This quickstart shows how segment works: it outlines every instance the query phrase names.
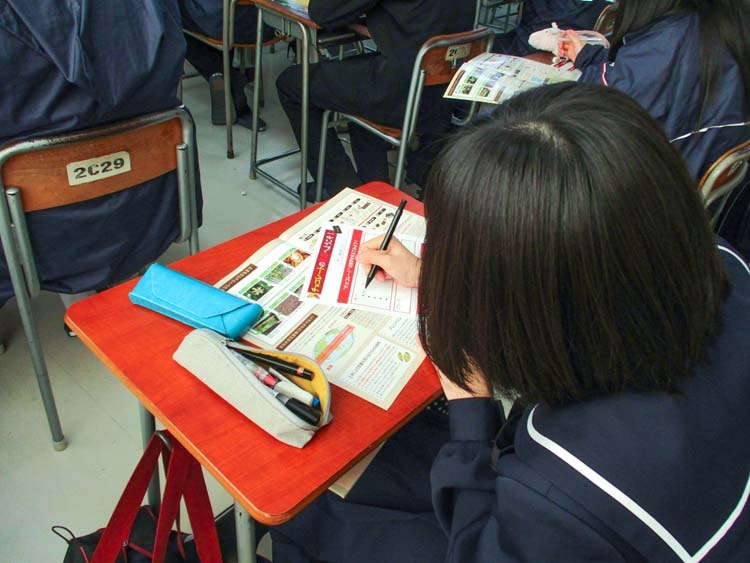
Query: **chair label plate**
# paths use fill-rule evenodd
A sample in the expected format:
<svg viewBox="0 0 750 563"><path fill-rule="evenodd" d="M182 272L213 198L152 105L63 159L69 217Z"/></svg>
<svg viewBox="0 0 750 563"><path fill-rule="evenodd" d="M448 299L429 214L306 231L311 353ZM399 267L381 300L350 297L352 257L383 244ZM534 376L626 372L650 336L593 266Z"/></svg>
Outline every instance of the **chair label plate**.
<svg viewBox="0 0 750 563"><path fill-rule="evenodd" d="M92 182L113 176L125 173L131 171L131 160L128 151L122 151L81 161L69 163L66 167L69 186L73 186Z"/></svg>
<svg viewBox="0 0 750 563"><path fill-rule="evenodd" d="M445 59L447 61L453 61L459 59L464 59L470 54L471 48L471 44L466 44L451 46L447 49Z"/></svg>

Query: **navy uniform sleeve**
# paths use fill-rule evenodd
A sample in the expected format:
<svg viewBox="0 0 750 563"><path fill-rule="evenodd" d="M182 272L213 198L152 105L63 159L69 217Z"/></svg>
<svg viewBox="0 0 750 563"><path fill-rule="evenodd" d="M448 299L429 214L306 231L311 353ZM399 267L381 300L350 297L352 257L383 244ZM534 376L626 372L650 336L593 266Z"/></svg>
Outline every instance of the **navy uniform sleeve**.
<svg viewBox="0 0 750 563"><path fill-rule="evenodd" d="M616 550L599 535L540 493L513 479L494 473L490 459L494 435L499 426L500 417L494 402L486 399L464 399L449 402L451 425L451 440L442 448L435 461L431 475L433 503L439 521L450 541L446 561L463 563L477 561L569 561L581 559L615 561L622 560ZM509 454L510 462L517 471L533 471Z"/></svg>
<svg viewBox="0 0 750 563"><path fill-rule="evenodd" d="M609 56L609 49L606 49L600 45L585 44L576 58L575 64L577 69L581 70L582 76L578 81L592 83L602 83L601 78L604 68Z"/></svg>
<svg viewBox="0 0 750 563"><path fill-rule="evenodd" d="M332 28L340 27L354 22L361 16L369 11L378 4L381 0L351 0L342 2L341 0L310 0L308 7L308 13L313 21L322 26Z"/></svg>
<svg viewBox="0 0 750 563"><path fill-rule="evenodd" d="M678 46L665 41L652 41L647 39L624 44L619 48L614 62L604 63L594 62L582 65L582 74L579 81L606 85L626 93L638 102L649 114L666 127L665 121L669 111L669 101L678 94L674 91L679 83L672 75L677 70L674 63ZM581 53L589 50L591 46L585 46Z"/></svg>

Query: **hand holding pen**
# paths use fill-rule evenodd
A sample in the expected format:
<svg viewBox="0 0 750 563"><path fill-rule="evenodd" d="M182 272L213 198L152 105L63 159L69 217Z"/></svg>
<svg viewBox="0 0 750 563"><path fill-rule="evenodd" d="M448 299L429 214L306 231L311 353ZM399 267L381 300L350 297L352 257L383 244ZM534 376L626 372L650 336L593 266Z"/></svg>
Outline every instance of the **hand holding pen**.
<svg viewBox="0 0 750 563"><path fill-rule="evenodd" d="M362 245L357 261L365 266L376 264L379 267L377 277L381 279L392 279L400 286L413 288L418 286L421 264L421 260L407 249L398 239L394 237L386 250L380 250L381 237L369 240Z"/></svg>
<svg viewBox="0 0 750 563"><path fill-rule="evenodd" d="M563 30L560 35L557 46L557 56L575 62L576 59L581 50L586 43L575 30Z"/></svg>
<svg viewBox="0 0 750 563"><path fill-rule="evenodd" d="M378 250L383 251L387 250L406 204L407 200L402 199L383 238L379 246ZM367 288L374 278L379 268L378 264L374 263L373 262L366 278L365 288Z"/></svg>

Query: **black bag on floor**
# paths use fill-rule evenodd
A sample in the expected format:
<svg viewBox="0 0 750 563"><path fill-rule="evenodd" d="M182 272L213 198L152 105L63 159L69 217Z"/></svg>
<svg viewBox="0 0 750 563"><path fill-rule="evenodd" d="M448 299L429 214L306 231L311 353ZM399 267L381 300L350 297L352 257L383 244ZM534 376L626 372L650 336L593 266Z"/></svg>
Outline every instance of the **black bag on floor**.
<svg viewBox="0 0 750 563"><path fill-rule="evenodd" d="M121 549L115 563L150 563L157 526L157 516L151 506L145 505L140 507L126 544ZM105 529L103 528L81 537L76 537L71 530L63 526L53 526L51 530L69 544L62 563L88 563L92 561L94 552ZM189 535L183 532L179 532L171 531L164 563L199 563L194 543Z"/></svg>

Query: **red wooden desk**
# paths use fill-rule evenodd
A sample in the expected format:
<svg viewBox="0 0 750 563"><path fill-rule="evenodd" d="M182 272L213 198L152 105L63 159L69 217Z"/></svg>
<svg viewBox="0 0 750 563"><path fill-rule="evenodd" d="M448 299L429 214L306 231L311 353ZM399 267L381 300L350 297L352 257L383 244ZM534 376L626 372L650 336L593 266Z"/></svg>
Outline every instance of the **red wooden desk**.
<svg viewBox="0 0 750 563"><path fill-rule="evenodd" d="M439 394L440 387L432 365L425 361L387 412L332 385L332 422L324 428L301 450L278 442L242 415L172 359L172 354L191 328L154 312L134 305L128 300L128 293L137 281L133 280L76 303L68 309L66 320L81 340L129 389L256 520L268 524L279 524L289 519L320 494L345 471L406 422ZM310 211L303 211L174 263L170 267L211 284L215 283L264 244L275 238ZM421 203L385 184L372 183L359 188L365 193L395 204L402 198L408 198L408 210L421 212Z"/></svg>

